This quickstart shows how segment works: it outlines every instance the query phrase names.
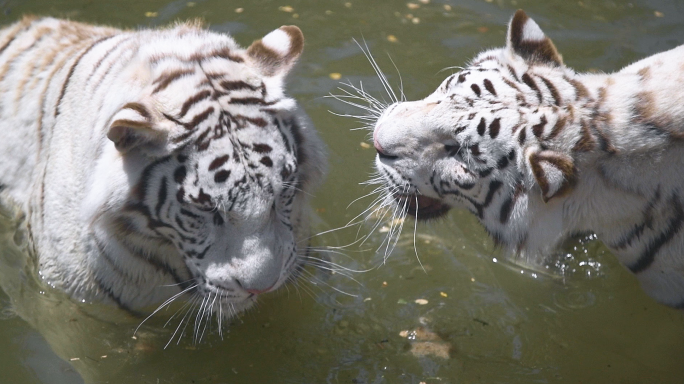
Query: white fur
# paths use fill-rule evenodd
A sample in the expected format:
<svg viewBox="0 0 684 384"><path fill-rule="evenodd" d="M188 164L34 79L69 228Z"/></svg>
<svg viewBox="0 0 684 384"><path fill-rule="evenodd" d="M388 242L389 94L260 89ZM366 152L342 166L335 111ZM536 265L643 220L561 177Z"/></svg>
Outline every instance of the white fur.
<svg viewBox="0 0 684 384"><path fill-rule="evenodd" d="M534 20L528 19L524 26L523 31L523 40L537 41L542 40L546 37L542 30Z"/></svg>
<svg viewBox="0 0 684 384"><path fill-rule="evenodd" d="M280 54L280 56L285 56L289 53L290 49L290 37L284 30L278 29L271 32L265 36L262 40L263 44L267 47Z"/></svg>

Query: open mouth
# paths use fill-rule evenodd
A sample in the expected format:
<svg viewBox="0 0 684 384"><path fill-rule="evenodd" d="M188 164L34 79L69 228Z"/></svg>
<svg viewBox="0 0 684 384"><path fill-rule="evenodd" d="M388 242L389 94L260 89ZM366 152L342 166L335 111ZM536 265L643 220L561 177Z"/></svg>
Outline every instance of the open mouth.
<svg viewBox="0 0 684 384"><path fill-rule="evenodd" d="M395 194L394 197L400 206L404 208L405 212L419 220L426 220L440 217L445 215L451 207L438 200L422 195L415 195Z"/></svg>

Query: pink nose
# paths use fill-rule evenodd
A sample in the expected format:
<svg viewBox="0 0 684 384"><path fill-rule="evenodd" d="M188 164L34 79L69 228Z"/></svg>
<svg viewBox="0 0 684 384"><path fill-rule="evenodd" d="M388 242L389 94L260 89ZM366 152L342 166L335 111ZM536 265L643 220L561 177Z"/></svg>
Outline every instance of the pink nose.
<svg viewBox="0 0 684 384"><path fill-rule="evenodd" d="M275 284L270 287L262 290L256 289L245 289L245 291L251 294L257 295L268 292L272 289Z"/></svg>
<svg viewBox="0 0 684 384"><path fill-rule="evenodd" d="M379 129L380 128L376 128L373 133L373 143L376 150L377 151L380 153L384 153L384 149L381 146L379 142L377 137Z"/></svg>

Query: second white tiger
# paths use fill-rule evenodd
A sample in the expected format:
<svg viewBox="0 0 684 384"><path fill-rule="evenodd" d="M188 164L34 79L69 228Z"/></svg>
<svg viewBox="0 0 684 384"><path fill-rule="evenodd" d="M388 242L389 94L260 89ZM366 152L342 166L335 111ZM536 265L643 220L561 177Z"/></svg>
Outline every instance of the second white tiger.
<svg viewBox="0 0 684 384"><path fill-rule="evenodd" d="M424 218L441 216L451 207L463 207L474 213L494 239L514 253L530 258L543 257L562 240L577 233L595 232L625 266L635 273L645 291L661 303L684 308L684 66L684 46L649 57L612 74L578 74L564 65L553 43L523 11L518 11L510 23L506 47L482 52L463 70L445 79L435 92L420 101L395 103L383 111L375 126L374 141L378 154L376 164L385 181L388 191L408 213Z"/></svg>
<svg viewBox="0 0 684 384"><path fill-rule="evenodd" d="M258 294L277 289L301 267L308 234L307 197L321 179L325 166L323 144L294 101L283 93L283 80L303 50L303 36L297 27L283 26L244 50L228 36L206 31L189 23L162 30L123 31L60 20L27 18L0 31L0 189L27 212L27 222L43 279L79 300L109 302L131 311L158 304L182 291L202 293L202 311L231 315L250 307Z"/></svg>

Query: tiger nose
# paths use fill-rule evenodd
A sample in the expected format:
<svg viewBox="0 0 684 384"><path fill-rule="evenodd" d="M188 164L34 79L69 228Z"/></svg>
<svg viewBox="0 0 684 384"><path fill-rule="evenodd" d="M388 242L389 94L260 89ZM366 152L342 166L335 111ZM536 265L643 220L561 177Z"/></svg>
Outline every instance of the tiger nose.
<svg viewBox="0 0 684 384"><path fill-rule="evenodd" d="M262 289L255 288L251 288L239 280L236 280L237 283L242 289L251 294L256 295L262 294L271 291L276 284L277 283L274 283L270 286L268 288Z"/></svg>
<svg viewBox="0 0 684 384"><path fill-rule="evenodd" d="M270 287L262 290L258 289L246 289L246 292L251 293L249 294L257 295L271 291L275 284L274 284Z"/></svg>
<svg viewBox="0 0 684 384"><path fill-rule="evenodd" d="M373 136L373 141L374 147L376 150L380 158L389 159L395 159L399 156L396 156L392 155L390 151L389 151L380 144L379 135L380 127L382 126L377 126L374 131Z"/></svg>
<svg viewBox="0 0 684 384"><path fill-rule="evenodd" d="M253 294L260 294L271 291L277 285L279 278L279 269L278 271L266 272L264 271L255 275L244 275L235 277L235 281L240 288L244 291Z"/></svg>
<svg viewBox="0 0 684 384"><path fill-rule="evenodd" d="M374 147L379 154L384 154L384 151L378 140L378 134L379 128L377 128L374 130L373 137L373 143Z"/></svg>

